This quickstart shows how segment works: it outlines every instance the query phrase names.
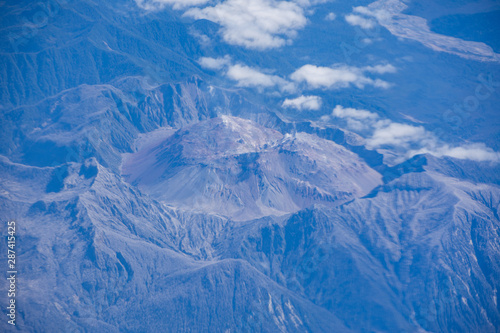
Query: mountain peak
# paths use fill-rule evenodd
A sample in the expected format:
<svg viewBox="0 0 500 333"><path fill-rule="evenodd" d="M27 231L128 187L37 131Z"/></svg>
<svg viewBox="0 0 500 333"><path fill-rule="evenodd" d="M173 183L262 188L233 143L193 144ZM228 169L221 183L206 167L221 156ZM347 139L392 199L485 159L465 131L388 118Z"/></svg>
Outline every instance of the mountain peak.
<svg viewBox="0 0 500 333"><path fill-rule="evenodd" d="M341 203L366 194L381 182L381 175L372 169L355 154L335 143L310 134L300 133L284 136L275 130L264 128L252 121L230 116L224 116L204 121L180 130L154 147L126 156L123 165L123 174L126 179L154 197L169 204L223 215L236 219L248 219L269 215L280 215L306 208L315 203Z"/></svg>
<svg viewBox="0 0 500 333"><path fill-rule="evenodd" d="M226 156L257 152L267 145L271 145L283 137L280 133L274 130L263 127L251 121L235 117L227 116L222 116L198 123L180 130L173 136L165 141L163 146L168 147L170 153L175 153L170 149L175 146L182 149L182 156L186 158L201 158L209 160L214 160Z"/></svg>

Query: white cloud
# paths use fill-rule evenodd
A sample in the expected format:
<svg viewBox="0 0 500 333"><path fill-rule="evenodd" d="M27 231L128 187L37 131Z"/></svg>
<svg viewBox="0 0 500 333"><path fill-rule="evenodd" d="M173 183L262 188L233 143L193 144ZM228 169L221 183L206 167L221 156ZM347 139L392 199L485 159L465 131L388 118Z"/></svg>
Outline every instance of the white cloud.
<svg viewBox="0 0 500 333"><path fill-rule="evenodd" d="M380 147L385 145L407 147L412 143L419 142L426 139L429 133L421 126L418 127L400 123L390 122L379 122L375 124L376 128L371 138L367 141L367 145L372 148Z"/></svg>
<svg viewBox="0 0 500 333"><path fill-rule="evenodd" d="M300 68L290 75L292 82L285 79L277 75L268 74L260 70L241 64L232 64L230 55L218 58L202 57L197 62L204 68L223 72L229 78L237 82L237 85L241 87L261 87L259 88L278 87L281 91L294 92L297 90L297 83L305 83L305 88L346 88L352 85L362 89L365 85L370 85L381 88L389 88L390 84L380 79L373 79L364 75L364 73L386 74L395 72L396 68L391 65L384 65L368 66L361 68L344 66L330 67L319 67L312 65L305 65Z"/></svg>
<svg viewBox="0 0 500 333"><path fill-rule="evenodd" d="M237 85L241 87L274 87L276 86L283 90L289 91L293 90L291 84L287 81L278 76L266 74L256 69L243 65L235 64L237 65L231 65L226 73L227 77L235 81L237 81Z"/></svg>
<svg viewBox="0 0 500 333"><path fill-rule="evenodd" d="M340 86L344 87L348 86L352 83L357 81L358 78L356 74L345 68L334 69L327 67L319 67L312 65L304 65L291 75L291 79L297 82L305 82L313 88L329 88L335 86Z"/></svg>
<svg viewBox="0 0 500 333"><path fill-rule="evenodd" d="M201 57L198 61L198 62L202 67L213 70L220 70L225 67L229 65L231 63L231 59L230 56L226 55L225 57L214 58L206 57Z"/></svg>
<svg viewBox="0 0 500 333"><path fill-rule="evenodd" d="M371 119L377 119L378 115L369 111L351 108L345 108L339 105L337 105L334 109L332 114L336 117L343 118L352 118L360 120Z"/></svg>
<svg viewBox="0 0 500 333"><path fill-rule="evenodd" d="M446 156L455 158L459 159L463 159L477 161L481 162L492 161L496 162L500 161L500 153L496 152L490 148L487 147L483 144L472 144L464 146L456 147L450 147L449 145L445 145L434 150L430 150L427 148L419 149L421 150L411 152L411 156L412 155L427 153L431 154L438 157Z"/></svg>
<svg viewBox="0 0 500 333"><path fill-rule="evenodd" d="M320 97L316 96L300 96L294 99L285 99L285 100L282 105L284 107L291 107L295 108L300 111L305 110L319 110L321 107L322 102Z"/></svg>
<svg viewBox="0 0 500 333"><path fill-rule="evenodd" d="M181 9L193 6L201 5L206 4L210 0L135 0L137 5L142 8L146 10L158 10L163 8L168 5L173 7L175 9Z"/></svg>
<svg viewBox="0 0 500 333"><path fill-rule="evenodd" d="M332 112L332 116L335 117L340 118L345 120L349 129L356 131L362 132L372 128L374 123L374 121L378 119L378 115L369 111L351 108L345 108L339 105L337 105ZM328 118L323 119L328 121Z"/></svg>
<svg viewBox="0 0 500 333"><path fill-rule="evenodd" d="M358 26L364 29L371 29L375 27L376 23L374 20L364 18L358 15L352 14L350 14L345 16L345 18L346 22L353 26Z"/></svg>
<svg viewBox="0 0 500 333"><path fill-rule="evenodd" d="M343 119L346 123L348 129L361 133L366 137L365 144L370 149L386 148L390 147L392 152L399 156L393 160L398 164L402 159L411 157L418 154L431 154L438 157L447 156L459 159L464 159L478 161L500 161L500 154L482 144L471 144L453 147L439 140L433 133L428 131L422 126L414 126L402 123L394 122L388 119L382 119L376 114L370 111L351 108L347 108L337 105L332 112L332 117L328 116L322 116L321 121L330 121L333 117Z"/></svg>
<svg viewBox="0 0 500 333"><path fill-rule="evenodd" d="M291 0L294 2L302 6L303 7L308 7L313 5L325 3L331 0Z"/></svg>
<svg viewBox="0 0 500 333"><path fill-rule="evenodd" d="M229 44L238 45L254 49L266 49L283 46L289 42L291 38L295 36L298 30L303 28L307 22L303 8L296 3L286 1L264 0L227 0L210 7L200 8L192 8L186 11L184 15L198 19L208 19L221 25L221 33L224 40Z"/></svg>
<svg viewBox="0 0 500 333"><path fill-rule="evenodd" d="M358 26L364 29L372 29L379 23L384 22L390 19L391 15L388 11L384 10L373 10L366 7L359 6L353 8L353 13L345 16L346 22L353 26Z"/></svg>
<svg viewBox="0 0 500 333"><path fill-rule="evenodd" d="M367 16L376 18L379 22L384 21L390 19L392 15L389 11L382 9L371 9L366 7L360 6L353 8L353 12L355 12Z"/></svg>
<svg viewBox="0 0 500 333"><path fill-rule="evenodd" d="M231 80L236 81L236 85L240 87L261 88L268 88L277 87L282 91L291 93L296 91L295 84L284 79L276 75L268 74L258 69L241 64L233 64L229 55L217 58L203 57L198 60L198 63L204 68L220 71L222 73Z"/></svg>
<svg viewBox="0 0 500 333"><path fill-rule="evenodd" d="M290 75L292 80L299 83L304 82L311 88L315 89L320 88L345 88L353 85L359 88L363 88L367 85L370 85L381 88L388 88L391 84L379 79L374 80L364 75L364 72L372 72L375 67L357 68L356 67L340 66L334 68L328 67L320 67L308 64L303 66Z"/></svg>
<svg viewBox="0 0 500 333"><path fill-rule="evenodd" d="M385 65L367 66L363 68L363 70L372 73L383 74L390 73L394 73L398 70L395 67L389 64L387 64Z"/></svg>
<svg viewBox="0 0 500 333"><path fill-rule="evenodd" d="M331 21L335 20L337 16L336 15L336 14L332 12L328 14L325 18L326 20Z"/></svg>

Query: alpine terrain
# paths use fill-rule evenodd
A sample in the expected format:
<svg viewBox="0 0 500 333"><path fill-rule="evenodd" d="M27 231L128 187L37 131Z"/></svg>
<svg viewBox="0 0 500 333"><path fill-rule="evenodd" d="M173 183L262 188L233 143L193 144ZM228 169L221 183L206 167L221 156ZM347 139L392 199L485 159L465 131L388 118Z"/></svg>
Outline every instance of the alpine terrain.
<svg viewBox="0 0 500 333"><path fill-rule="evenodd" d="M500 2L491 0L442 0L433 3L408 0L70 0L14 1L0 1L0 275L0 332L493 332L500 332L500 43Z"/></svg>

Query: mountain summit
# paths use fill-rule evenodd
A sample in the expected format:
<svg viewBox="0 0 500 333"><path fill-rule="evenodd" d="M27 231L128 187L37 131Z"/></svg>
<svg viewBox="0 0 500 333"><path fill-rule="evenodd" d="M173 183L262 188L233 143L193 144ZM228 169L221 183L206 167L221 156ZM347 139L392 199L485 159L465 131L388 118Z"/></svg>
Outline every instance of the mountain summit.
<svg viewBox="0 0 500 333"><path fill-rule="evenodd" d="M156 145L126 156L122 169L127 181L159 200L171 205L213 213L239 220L294 212L317 203L340 204L366 194L377 185L381 184L381 176L356 155L336 143L305 133L283 135L277 131L265 128L249 120L228 116L221 116L189 126L178 131Z"/></svg>

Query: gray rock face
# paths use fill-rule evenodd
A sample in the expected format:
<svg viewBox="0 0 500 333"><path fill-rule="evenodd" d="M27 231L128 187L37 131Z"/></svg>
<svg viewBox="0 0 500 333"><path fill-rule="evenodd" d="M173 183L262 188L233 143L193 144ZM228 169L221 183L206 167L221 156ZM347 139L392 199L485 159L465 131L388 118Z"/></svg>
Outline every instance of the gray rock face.
<svg viewBox="0 0 500 333"><path fill-rule="evenodd" d="M122 170L127 180L159 200L173 205L227 216L234 219L243 220L270 215L278 215L296 211L316 203L330 203L339 204L368 193L372 188L381 183L381 176L369 167L357 155L334 143L305 133L284 136L279 132L261 127L250 121L234 117L223 116L200 123L179 131L163 141L129 156L125 160Z"/></svg>

